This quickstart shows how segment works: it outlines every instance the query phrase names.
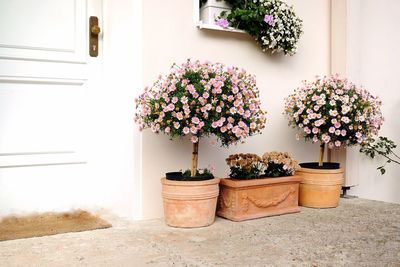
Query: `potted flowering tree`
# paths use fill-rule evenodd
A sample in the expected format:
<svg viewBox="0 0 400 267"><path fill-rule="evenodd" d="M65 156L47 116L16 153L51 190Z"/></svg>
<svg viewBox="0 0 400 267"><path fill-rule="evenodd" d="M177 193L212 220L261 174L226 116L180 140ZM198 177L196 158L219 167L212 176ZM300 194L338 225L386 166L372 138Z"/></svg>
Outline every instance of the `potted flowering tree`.
<svg viewBox="0 0 400 267"><path fill-rule="evenodd" d="M356 86L347 80L336 75L328 77L318 78L312 82L305 81L303 86L299 88L292 94L286 98L285 111L289 119L289 124L301 130L305 140L309 140L315 143L320 143L320 152L318 162L299 164L302 168L297 172L303 179L300 186L300 194L299 201L302 206L321 208L337 207L339 199L341 187L343 183L343 172L338 163L324 162L324 153L326 146L330 149L346 146L361 145L377 135L384 120L380 109L381 101L366 90Z"/></svg>
<svg viewBox="0 0 400 267"><path fill-rule="evenodd" d="M225 160L230 168L230 178L221 179L220 186L220 193L217 211L217 215L235 221L240 221L268 216L299 212L298 199L300 177L295 175L295 170L298 169L298 163L286 152L277 152L264 153L263 157L253 154L239 154L231 155Z"/></svg>
<svg viewBox="0 0 400 267"><path fill-rule="evenodd" d="M199 139L204 136L215 135L225 147L242 141L247 137L259 133L265 126L265 112L260 109L259 93L256 84L255 77L235 67L228 67L219 63L213 64L209 62L201 63L197 61L189 60L179 66L174 64L169 75L159 78L151 88L146 88L144 93L137 99L137 111L135 120L140 125L140 129L151 128L154 133L167 133L171 138L188 136L193 144L192 161L191 170L183 173L173 173L162 179L165 221L169 225L179 227L198 227L210 225L214 220L219 189L219 179L214 178L208 170L201 172L197 167L198 161Z"/></svg>

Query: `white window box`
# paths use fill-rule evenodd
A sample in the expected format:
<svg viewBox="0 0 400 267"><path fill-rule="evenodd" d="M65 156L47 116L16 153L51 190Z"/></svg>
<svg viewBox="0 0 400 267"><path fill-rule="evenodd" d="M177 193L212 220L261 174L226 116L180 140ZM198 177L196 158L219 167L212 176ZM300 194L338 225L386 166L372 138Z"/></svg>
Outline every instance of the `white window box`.
<svg viewBox="0 0 400 267"><path fill-rule="evenodd" d="M223 0L208 0L200 9L200 20L205 24L214 24L220 14L224 11L229 12L231 9L229 5Z"/></svg>
<svg viewBox="0 0 400 267"><path fill-rule="evenodd" d="M230 7L225 1L221 0L209 0L200 8L200 0L193 0L194 10L194 21L196 26L200 29L204 29L222 31L240 33L245 33L245 31L237 29L232 27L224 28L216 25L215 22L218 18L221 12L225 11L230 12Z"/></svg>

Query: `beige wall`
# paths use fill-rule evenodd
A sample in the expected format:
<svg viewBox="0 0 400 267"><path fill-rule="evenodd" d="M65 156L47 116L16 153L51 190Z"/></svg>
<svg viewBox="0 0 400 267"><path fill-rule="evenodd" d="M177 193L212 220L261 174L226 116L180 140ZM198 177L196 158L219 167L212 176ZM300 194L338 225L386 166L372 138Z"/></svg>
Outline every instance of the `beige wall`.
<svg viewBox="0 0 400 267"><path fill-rule="evenodd" d="M348 66L348 77L359 84L363 85L375 94L380 96L383 102L382 109L385 121L380 134L388 137L400 145L400 137L399 133L400 127L400 86L398 81L400 73L400 51L399 47L400 39L400 25L398 13L400 9L400 1L396 0L348 0L348 33L347 42ZM400 187L400 169L398 165L388 165L385 176L380 175L376 167L383 163L382 159L372 160L360 154L356 148L347 152L352 164L347 164L349 171L358 177L359 185L350 190L350 194L365 198L400 203L400 195L397 191Z"/></svg>
<svg viewBox="0 0 400 267"><path fill-rule="evenodd" d="M193 1L187 0L171 0L167 1L145 0L143 4L143 42L144 84L151 85L159 74L166 74L173 62L181 63L188 58L216 61L238 66L246 69L257 76L257 80L261 93L262 105L268 112L268 124L262 135L249 138L246 143L229 149L222 148L218 145L212 146L207 139L200 142L199 167L205 167L210 163L216 165L216 174L221 177L227 175L228 169L224 161L229 154L239 152L248 152L261 153L272 150L289 151L300 161L316 160L318 147L311 144L295 140L295 132L287 126L287 121L282 114L283 108L283 99L298 86L303 79L313 79L315 74L330 74L330 0L317 0L287 1L295 6L296 13L304 20L304 32L299 45L299 52L293 57L263 53L252 38L244 34L205 30L199 30L193 23ZM188 140L178 140L170 141L167 135L156 135L146 130L143 134L142 170L143 174L142 190L143 198L143 218L162 217L162 206L160 180L165 172L189 168L191 154L191 145Z"/></svg>

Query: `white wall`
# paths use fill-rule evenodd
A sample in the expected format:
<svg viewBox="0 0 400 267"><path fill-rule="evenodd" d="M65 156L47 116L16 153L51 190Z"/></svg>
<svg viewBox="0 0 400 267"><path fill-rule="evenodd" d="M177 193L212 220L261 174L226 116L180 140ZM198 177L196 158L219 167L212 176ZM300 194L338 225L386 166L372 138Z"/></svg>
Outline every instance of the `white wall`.
<svg viewBox="0 0 400 267"><path fill-rule="evenodd" d="M199 160L199 167L206 167L210 163L217 166L216 175L223 177L229 173L224 160L229 154L240 152L248 152L261 153L273 150L288 151L301 161L314 161L317 157L318 146L295 140L295 132L287 126L287 121L282 114L284 98L298 86L303 79L313 79L316 74L330 74L330 0L319 0L287 1L295 6L296 13L304 20L304 29L305 33L301 38L298 53L292 57L263 53L252 38L245 34L231 33L197 29L193 24L193 1L183 0L164 1L146 0L143 4L143 30L144 84L151 85L159 74L167 74L172 63L180 63L189 58L222 62L229 65L235 65L244 68L257 76L257 82L261 92L262 105L268 112L268 119L267 126L262 135L252 137L244 144L228 149L210 145L208 140L200 141ZM146 130L143 134L143 152L142 157L143 179L143 218L162 217L162 206L160 180L165 172L189 168L191 156L191 143L187 140L178 140L170 141L167 135L156 135Z"/></svg>
<svg viewBox="0 0 400 267"><path fill-rule="evenodd" d="M399 19L400 1L396 0L348 0L348 22L347 47L348 61L347 66L349 78L358 84L362 84L373 93L380 96L383 102L383 114L386 120L379 135L388 137L400 145L400 109L400 85L398 81L400 73L400 23ZM386 174L382 176L376 169L384 160L372 160L358 153L358 148L347 151L351 161L347 165L358 178L359 185L351 189L350 194L365 198L400 203L400 196L398 192L400 185L400 169L398 165L392 164L387 166Z"/></svg>

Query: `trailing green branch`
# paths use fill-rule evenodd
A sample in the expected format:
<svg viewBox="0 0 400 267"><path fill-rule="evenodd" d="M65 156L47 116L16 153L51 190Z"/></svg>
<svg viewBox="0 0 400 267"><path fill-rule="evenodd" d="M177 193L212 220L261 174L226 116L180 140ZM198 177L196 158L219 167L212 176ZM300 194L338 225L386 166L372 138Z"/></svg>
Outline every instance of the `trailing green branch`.
<svg viewBox="0 0 400 267"><path fill-rule="evenodd" d="M385 168L386 164L391 163L395 163L399 165L400 165L400 158L394 151L394 150L397 146L394 142L386 137L384 137L380 136L378 140L370 140L372 141L366 143L361 147L360 152L364 154L373 159L375 156L379 155L385 158L386 162L381 166L380 165L377 169L381 172L382 176L386 172Z"/></svg>

